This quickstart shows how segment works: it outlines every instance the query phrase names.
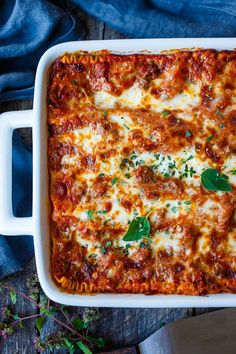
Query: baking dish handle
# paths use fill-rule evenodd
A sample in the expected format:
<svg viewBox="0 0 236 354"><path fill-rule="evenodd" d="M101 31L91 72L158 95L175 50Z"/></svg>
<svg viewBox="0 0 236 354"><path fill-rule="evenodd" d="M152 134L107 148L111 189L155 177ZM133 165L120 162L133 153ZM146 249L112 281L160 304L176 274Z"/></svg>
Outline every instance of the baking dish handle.
<svg viewBox="0 0 236 354"><path fill-rule="evenodd" d="M33 235L33 217L16 217L13 215L12 204L12 136L14 129L20 128L33 127L33 121L32 110L25 110L23 111L16 111L3 113L0 117L0 145L1 143L0 152L0 233L4 235Z"/></svg>

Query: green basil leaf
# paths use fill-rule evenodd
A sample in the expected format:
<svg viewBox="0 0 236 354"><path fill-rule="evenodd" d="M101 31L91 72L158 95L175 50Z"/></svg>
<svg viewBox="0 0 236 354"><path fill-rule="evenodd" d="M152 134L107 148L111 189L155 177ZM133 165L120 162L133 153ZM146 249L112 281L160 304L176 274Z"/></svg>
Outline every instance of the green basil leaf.
<svg viewBox="0 0 236 354"><path fill-rule="evenodd" d="M131 222L128 230L124 236L123 239L125 241L135 241L141 239L141 238L149 236L150 232L150 224L147 218L148 217L135 217Z"/></svg>
<svg viewBox="0 0 236 354"><path fill-rule="evenodd" d="M90 350L83 342L79 341L75 343L77 344L77 345L81 350L84 354L93 354Z"/></svg>
<svg viewBox="0 0 236 354"><path fill-rule="evenodd" d="M45 317L38 317L35 321L35 325L39 332L41 332L42 329L45 321Z"/></svg>
<svg viewBox="0 0 236 354"><path fill-rule="evenodd" d="M221 191L228 192L232 191L232 188L227 179L227 176L225 175L221 175L218 170L217 170L213 168L207 168L201 175L201 183L205 189L206 188L207 190L216 191Z"/></svg>

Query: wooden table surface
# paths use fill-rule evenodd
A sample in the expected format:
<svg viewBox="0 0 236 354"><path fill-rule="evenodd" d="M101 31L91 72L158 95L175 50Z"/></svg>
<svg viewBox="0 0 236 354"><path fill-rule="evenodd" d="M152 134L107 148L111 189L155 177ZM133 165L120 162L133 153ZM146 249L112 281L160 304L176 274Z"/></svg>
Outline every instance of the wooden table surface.
<svg viewBox="0 0 236 354"><path fill-rule="evenodd" d="M136 345L166 323L179 319L190 317L199 314L211 311L214 309L194 309L190 308L182 309L178 308L174 309L130 309L104 308L100 310L101 318L92 325L92 332L98 336L103 337L112 349L124 346ZM4 341L0 341L0 353L5 354L27 354L36 353L33 344L33 339L39 335L32 320L26 323L25 329L16 331L11 337ZM86 30L86 40L103 40L110 39L125 38L123 35L110 28L106 25L85 14L81 10L76 10L77 15L83 23ZM4 282L14 287L23 291L26 289L26 281L36 271L34 258L28 264L24 271L5 278ZM32 109L32 100L25 100L23 101L13 101L0 105L0 113L12 110ZM16 306L16 311L20 314L29 315L37 313L36 309L24 299L18 299ZM43 329L41 336L43 337L51 333L57 329L54 323L48 320ZM10 304L9 298L0 293L0 308ZM28 130L21 130L21 134L27 143L31 145L31 138ZM81 313L82 309L74 307L69 310L74 314Z"/></svg>

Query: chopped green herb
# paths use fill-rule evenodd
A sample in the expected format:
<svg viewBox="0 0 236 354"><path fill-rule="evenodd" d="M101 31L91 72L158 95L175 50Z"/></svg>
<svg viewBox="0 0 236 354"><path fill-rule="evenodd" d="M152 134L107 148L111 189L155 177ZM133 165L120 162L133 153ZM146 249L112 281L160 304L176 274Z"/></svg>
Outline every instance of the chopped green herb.
<svg viewBox="0 0 236 354"><path fill-rule="evenodd" d="M105 210L100 210L96 212L99 214L105 214L109 211Z"/></svg>
<svg viewBox="0 0 236 354"><path fill-rule="evenodd" d="M169 230L165 230L164 233L166 234L170 234L170 231Z"/></svg>
<svg viewBox="0 0 236 354"><path fill-rule="evenodd" d="M175 207L171 207L173 208L171 209L173 213L177 213L178 211L178 207L174 206Z"/></svg>
<svg viewBox="0 0 236 354"><path fill-rule="evenodd" d="M192 175L196 173L196 171L192 169L194 168L192 167L191 167L189 171L190 177L194 176Z"/></svg>
<svg viewBox="0 0 236 354"><path fill-rule="evenodd" d="M179 205L181 205L181 202L179 201L176 203Z"/></svg>
<svg viewBox="0 0 236 354"><path fill-rule="evenodd" d="M93 258L93 259L97 258L97 255L93 253L91 254L90 254L88 258Z"/></svg>
<svg viewBox="0 0 236 354"><path fill-rule="evenodd" d="M161 112L163 116L168 116L169 114L169 112L165 111L163 111Z"/></svg>
<svg viewBox="0 0 236 354"><path fill-rule="evenodd" d="M131 128L129 127L125 124L122 125L128 130Z"/></svg>
<svg viewBox="0 0 236 354"><path fill-rule="evenodd" d="M87 219L92 219L94 211L92 210L88 210L86 211L87 217Z"/></svg>
<svg viewBox="0 0 236 354"><path fill-rule="evenodd" d="M136 161L135 164L136 166L141 165L142 165L146 162L143 160L138 160L140 161Z"/></svg>
<svg viewBox="0 0 236 354"><path fill-rule="evenodd" d="M185 134L187 138L188 137L191 137L192 135L191 131L189 130L187 130Z"/></svg>
<svg viewBox="0 0 236 354"><path fill-rule="evenodd" d="M166 206L167 208L170 207L170 203L167 203Z"/></svg>
<svg viewBox="0 0 236 354"><path fill-rule="evenodd" d="M216 115L217 115L221 118L223 118L223 114L218 110L217 112L216 110Z"/></svg>
<svg viewBox="0 0 236 354"><path fill-rule="evenodd" d="M148 239L147 242L140 241L142 242L139 243L139 247L148 248L149 248L152 242L152 240L150 239Z"/></svg>
<svg viewBox="0 0 236 354"><path fill-rule="evenodd" d="M107 115L107 112L106 111L102 112L104 113L104 117L108 116Z"/></svg>
<svg viewBox="0 0 236 354"><path fill-rule="evenodd" d="M232 191L232 188L227 179L228 176L220 174L219 171L213 168L207 168L201 175L201 183L205 189L206 188L207 190L216 191L221 191L228 192Z"/></svg>
<svg viewBox="0 0 236 354"><path fill-rule="evenodd" d="M192 160L194 158L193 154L192 156L191 154L185 162Z"/></svg>
<svg viewBox="0 0 236 354"><path fill-rule="evenodd" d="M212 84L207 87L209 88L207 89L212 90L213 86L213 84Z"/></svg>
<svg viewBox="0 0 236 354"><path fill-rule="evenodd" d="M77 85L77 83L78 85L77 80L71 80L71 84L73 85Z"/></svg>
<svg viewBox="0 0 236 354"><path fill-rule="evenodd" d="M133 169L134 165L133 161L127 158L123 158L125 159L122 159L120 166L121 169L124 169L128 167L132 167ZM137 165L137 162L136 163Z"/></svg>
<svg viewBox="0 0 236 354"><path fill-rule="evenodd" d="M128 180L131 176L131 175L127 173L126 175L125 173L125 176Z"/></svg>
<svg viewBox="0 0 236 354"><path fill-rule="evenodd" d="M220 123L220 127L221 129L225 127L226 126L222 123L221 125Z"/></svg>
<svg viewBox="0 0 236 354"><path fill-rule="evenodd" d="M188 200L184 201L184 204L189 205L191 204L191 201L186 201Z"/></svg>
<svg viewBox="0 0 236 354"><path fill-rule="evenodd" d="M108 219L104 221L103 223L104 227L108 222L112 220L113 219Z"/></svg>
<svg viewBox="0 0 236 354"><path fill-rule="evenodd" d="M124 236L123 239L125 241L136 241L144 237L145 237L149 236L150 232L150 224L147 218L148 217L135 217L131 222L128 230Z"/></svg>
<svg viewBox="0 0 236 354"><path fill-rule="evenodd" d="M118 180L118 179L119 178L115 177L113 178L111 184L112 182L112 186L116 184Z"/></svg>
<svg viewBox="0 0 236 354"><path fill-rule="evenodd" d="M97 176L100 177L104 177L106 175L103 173L101 173Z"/></svg>
<svg viewBox="0 0 236 354"><path fill-rule="evenodd" d="M174 161L173 163L169 163L168 166L170 169L176 169L177 170L176 162Z"/></svg>
<svg viewBox="0 0 236 354"><path fill-rule="evenodd" d="M197 113L195 113L194 115L195 119L197 117Z"/></svg>
<svg viewBox="0 0 236 354"><path fill-rule="evenodd" d="M168 173L164 173L164 175L162 175L166 178L169 178L170 176L170 174Z"/></svg>
<svg viewBox="0 0 236 354"><path fill-rule="evenodd" d="M236 175L236 169L229 171L231 174Z"/></svg>
<svg viewBox="0 0 236 354"><path fill-rule="evenodd" d="M110 240L106 242L105 247L107 248L111 246L112 242Z"/></svg>
<svg viewBox="0 0 236 354"><path fill-rule="evenodd" d="M210 141L215 137L211 135L211 137L210 135L207 139L207 141Z"/></svg>
<svg viewBox="0 0 236 354"><path fill-rule="evenodd" d="M105 254L106 252L106 248L105 247L101 247L100 250L102 254Z"/></svg>

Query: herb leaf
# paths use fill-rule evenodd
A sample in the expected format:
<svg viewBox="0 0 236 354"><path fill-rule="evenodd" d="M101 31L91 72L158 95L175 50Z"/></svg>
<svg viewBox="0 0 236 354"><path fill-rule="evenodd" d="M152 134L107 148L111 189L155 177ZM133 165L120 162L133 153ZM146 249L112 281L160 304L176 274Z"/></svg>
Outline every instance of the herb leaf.
<svg viewBox="0 0 236 354"><path fill-rule="evenodd" d="M87 219L90 220L92 219L94 211L92 210L88 210L86 211L87 217Z"/></svg>
<svg viewBox="0 0 236 354"><path fill-rule="evenodd" d="M90 350L83 342L79 341L75 343L77 344L77 345L84 354L92 354L92 352Z"/></svg>
<svg viewBox="0 0 236 354"><path fill-rule="evenodd" d="M116 178L115 176L112 180L112 186L116 184L118 180L117 176Z"/></svg>
<svg viewBox="0 0 236 354"><path fill-rule="evenodd" d="M213 168L207 168L201 175L201 182L203 186L204 187L208 190L215 191L221 191L228 192L232 191L232 187L231 186L227 180L226 176L219 173L218 170L217 170Z"/></svg>
<svg viewBox="0 0 236 354"><path fill-rule="evenodd" d="M161 112L163 116L168 116L169 114L169 112L167 111L163 111Z"/></svg>
<svg viewBox="0 0 236 354"><path fill-rule="evenodd" d="M187 137L191 137L192 135L191 131L189 130L188 129L185 133L186 138Z"/></svg>
<svg viewBox="0 0 236 354"><path fill-rule="evenodd" d="M16 297L16 293L14 291L10 291L9 293L11 300L12 304L15 305L17 300Z"/></svg>
<svg viewBox="0 0 236 354"><path fill-rule="evenodd" d="M41 332L41 331L43 327L43 325L45 321L45 317L41 317L43 316L39 317L35 320L35 325L39 332Z"/></svg>
<svg viewBox="0 0 236 354"><path fill-rule="evenodd" d="M135 241L141 239L141 238L149 236L150 232L150 224L147 218L148 217L135 217L131 222L128 230L124 236L123 239L125 241Z"/></svg>
<svg viewBox="0 0 236 354"><path fill-rule="evenodd" d="M84 326L84 322L81 318L77 317L79 318L75 318L72 323L73 323L73 325L77 331L80 331L85 328Z"/></svg>

